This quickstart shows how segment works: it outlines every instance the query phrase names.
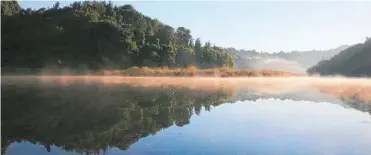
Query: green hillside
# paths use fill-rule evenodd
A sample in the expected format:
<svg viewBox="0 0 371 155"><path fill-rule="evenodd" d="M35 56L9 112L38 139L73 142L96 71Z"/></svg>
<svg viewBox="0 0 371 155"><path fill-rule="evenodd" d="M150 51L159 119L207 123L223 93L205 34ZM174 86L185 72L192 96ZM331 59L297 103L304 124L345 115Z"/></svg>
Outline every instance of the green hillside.
<svg viewBox="0 0 371 155"><path fill-rule="evenodd" d="M371 39L368 38L364 43L357 44L352 46L347 49L342 51L338 54L328 60L324 60L320 62L316 65L308 69L307 72L310 74L331 75L340 75L357 77L364 76L371 76Z"/></svg>
<svg viewBox="0 0 371 155"><path fill-rule="evenodd" d="M165 24L156 19L151 18L142 14L130 5L119 6L115 6L110 2L99 2L95 1L73 2L68 6L60 8L58 2L50 8L43 8L36 10L21 8L16 1L1 1L1 29L2 37L1 42L2 60L1 65L3 69L43 69L47 68L60 69L96 70L103 69L124 69L133 66L166 67L186 67L192 65L202 68L227 67L234 67L233 57L223 52L222 48L211 45L209 41L202 45L200 39L194 40L189 29L183 27L175 28Z"/></svg>

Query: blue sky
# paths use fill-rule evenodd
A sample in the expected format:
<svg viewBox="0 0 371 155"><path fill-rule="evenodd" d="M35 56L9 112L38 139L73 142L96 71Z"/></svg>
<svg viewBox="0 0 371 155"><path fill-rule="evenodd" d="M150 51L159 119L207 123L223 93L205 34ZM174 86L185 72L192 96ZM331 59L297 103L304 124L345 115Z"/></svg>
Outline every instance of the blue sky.
<svg viewBox="0 0 371 155"><path fill-rule="evenodd" d="M190 29L194 38L200 37L203 42L208 41L219 46L228 47L234 47L240 49L254 49L258 51L272 52L317 49L321 50L333 48L346 44L347 45L363 42L367 36L371 37L371 1L346 2L342 1L305 1L300 2L288 1L265 1L263 2L251 1L157 1L113 1L115 5L131 4L138 10L146 15L159 20L174 27L183 26ZM43 7L51 7L56 1L20 1L20 5L24 8L30 7L36 9ZM68 5L73 1L60 1L62 7Z"/></svg>

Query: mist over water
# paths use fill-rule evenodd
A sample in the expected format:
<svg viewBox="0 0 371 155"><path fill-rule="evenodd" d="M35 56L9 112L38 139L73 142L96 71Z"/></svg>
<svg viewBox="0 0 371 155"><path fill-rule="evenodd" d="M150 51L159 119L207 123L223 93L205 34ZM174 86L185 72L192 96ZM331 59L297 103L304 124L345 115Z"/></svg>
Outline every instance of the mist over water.
<svg viewBox="0 0 371 155"><path fill-rule="evenodd" d="M288 78L268 77L242 78L178 77L132 77L110 76L2 76L2 153L7 155L34 154L71 154L75 153L92 154L332 154L355 154L366 155L370 152L371 138L371 104L370 100L371 88L371 79L334 77L330 78L312 77L292 77Z"/></svg>
<svg viewBox="0 0 371 155"><path fill-rule="evenodd" d="M305 74L307 68L306 68L302 66L297 62L292 60L288 60L280 58L272 58L270 59L258 59L254 62L249 63L248 65L253 69L269 69L287 71L293 73Z"/></svg>
<svg viewBox="0 0 371 155"><path fill-rule="evenodd" d="M4 85L13 83L36 84L40 84L42 85L51 83L65 85L77 83L92 83L104 85L124 85L133 87L150 88L177 88L195 90L217 90L221 89L236 90L247 88L251 89L262 94L274 94L278 95L286 93L300 92L306 90L310 90L314 92L319 92L334 96L335 97L349 99L356 99L365 102L371 102L371 79L365 78L324 77L252 77L248 78L240 77L235 78L191 77L133 77L111 76L6 76L2 78Z"/></svg>

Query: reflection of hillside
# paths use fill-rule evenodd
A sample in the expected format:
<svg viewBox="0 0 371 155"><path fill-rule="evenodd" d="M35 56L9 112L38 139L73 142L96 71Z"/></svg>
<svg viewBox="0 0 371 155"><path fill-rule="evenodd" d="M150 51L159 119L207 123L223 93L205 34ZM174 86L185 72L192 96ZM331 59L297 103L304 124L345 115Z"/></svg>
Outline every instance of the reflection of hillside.
<svg viewBox="0 0 371 155"><path fill-rule="evenodd" d="M106 150L111 147L116 147L123 150L127 149L141 138L148 136L173 125L182 126L188 124L193 113L200 114L201 109L210 110L212 106L216 106L227 102L232 103L238 100L248 100L253 101L264 98L274 98L283 100L290 99L296 101L329 102L343 104L361 111L371 113L371 104L365 104L361 101L343 98L344 102L340 100L310 89L307 85L302 88L284 81L247 81L242 80L230 81L202 79L189 81L179 81L160 78L165 81L153 78L149 81L142 81L135 79L114 80L110 79L99 79L98 83L89 81L70 83L72 81L46 82L21 80L17 81L2 81L2 149L6 149L13 142L27 141L44 145L47 151L50 151L52 145L60 147L67 151L92 153ZM322 91L326 90L333 92L339 88L322 87ZM368 89L359 89L360 92Z"/></svg>
<svg viewBox="0 0 371 155"><path fill-rule="evenodd" d="M103 87L91 85L70 85L72 86L59 87L50 86L46 89L42 87L25 87L19 90L12 85L2 89L2 149L6 149L9 144L16 141L29 141L33 143L38 143L45 146L48 151L50 151L50 146L55 145L63 148L68 151L81 152L97 152L101 150L105 150L109 147L117 147L124 150L141 138L157 132L174 124L178 126L188 125L190 117L195 113L199 115L202 108L209 110L211 106L216 106L224 102L222 101L230 96L228 93L222 91L206 92L205 91L193 92L171 91L172 90L161 91L154 89L141 90L122 87Z"/></svg>

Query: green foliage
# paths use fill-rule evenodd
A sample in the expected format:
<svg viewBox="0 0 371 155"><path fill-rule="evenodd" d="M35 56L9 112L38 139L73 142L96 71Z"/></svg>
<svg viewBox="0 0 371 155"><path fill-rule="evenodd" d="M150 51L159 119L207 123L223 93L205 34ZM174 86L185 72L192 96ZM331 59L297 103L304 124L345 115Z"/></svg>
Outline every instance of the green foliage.
<svg viewBox="0 0 371 155"><path fill-rule="evenodd" d="M307 72L310 74L315 74L317 73L321 75L334 75L338 74L348 76L353 76L357 77L362 76L371 76L371 39L367 38L364 43L357 44L350 47L336 55L329 60L325 60L321 61L316 65L308 69Z"/></svg>
<svg viewBox="0 0 371 155"><path fill-rule="evenodd" d="M9 16L17 14L20 12L21 8L18 3L17 1L1 1L1 16Z"/></svg>
<svg viewBox="0 0 371 155"><path fill-rule="evenodd" d="M196 40L195 46L190 30L183 27L175 29L156 20L141 14L130 5L118 6L114 6L111 2L93 1L74 2L69 6L60 9L58 2L48 9L42 8L38 10L26 9L21 9L16 1L1 1L2 15L1 21L2 23L2 43L2 67L7 68L30 68L37 69L50 67L57 68L67 68L71 69L82 68L91 70L108 69L124 69L133 66L151 66L185 67L189 65L194 65L204 68L230 66L233 61L226 59L218 59L220 55L225 55L221 48L212 48L209 43L202 47L200 40Z"/></svg>
<svg viewBox="0 0 371 155"><path fill-rule="evenodd" d="M196 61L199 65L201 62L203 53L202 55L202 46L200 38L197 38L195 42L194 48L195 50L196 57Z"/></svg>

